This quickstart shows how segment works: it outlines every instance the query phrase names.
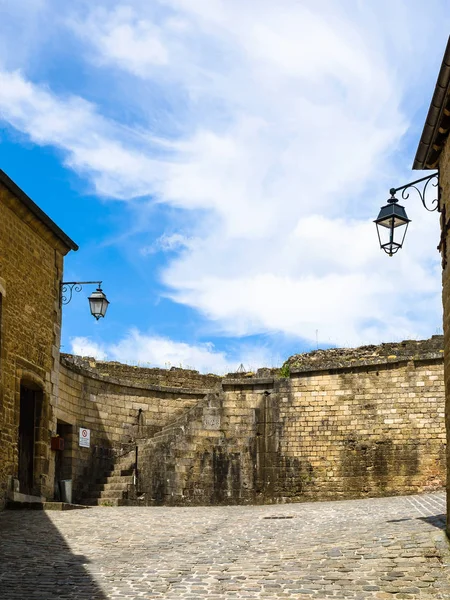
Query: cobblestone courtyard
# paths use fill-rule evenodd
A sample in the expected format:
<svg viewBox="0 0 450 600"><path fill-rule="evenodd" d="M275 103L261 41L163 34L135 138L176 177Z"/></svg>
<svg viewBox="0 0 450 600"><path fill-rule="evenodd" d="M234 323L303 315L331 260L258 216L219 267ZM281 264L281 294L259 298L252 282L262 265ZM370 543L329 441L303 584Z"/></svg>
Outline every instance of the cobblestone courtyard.
<svg viewBox="0 0 450 600"><path fill-rule="evenodd" d="M0 596L1 600L58 599L84 600L122 598L138 599L257 598L450 598L450 556L443 529L444 493L426 495L353 501L246 507L157 508L106 507L61 512L29 511L7 511L0 514Z"/></svg>

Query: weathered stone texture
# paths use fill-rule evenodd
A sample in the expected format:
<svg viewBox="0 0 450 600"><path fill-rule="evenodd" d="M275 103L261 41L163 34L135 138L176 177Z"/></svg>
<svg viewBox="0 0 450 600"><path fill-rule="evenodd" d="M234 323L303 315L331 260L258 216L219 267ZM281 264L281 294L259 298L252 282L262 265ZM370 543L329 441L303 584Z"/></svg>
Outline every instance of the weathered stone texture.
<svg viewBox="0 0 450 600"><path fill-rule="evenodd" d="M307 499L345 498L410 493L442 487L445 481L445 452L443 358L439 339L435 338L429 345L435 347L421 359L410 354L372 364L331 368L308 370L292 370L290 379L256 378L223 380L222 390L213 394L149 440L139 442L139 491L144 494L143 501L148 504L208 504L301 501Z"/></svg>
<svg viewBox="0 0 450 600"><path fill-rule="evenodd" d="M291 392L281 403L280 414L283 425L280 446L280 455L293 461L307 458L307 472L303 474L303 494L325 497L346 497L400 493L410 493L443 485L445 469L445 443L442 374L442 358L433 360L381 365L358 370L349 369L336 372L305 374L293 374Z"/></svg>
<svg viewBox="0 0 450 600"><path fill-rule="evenodd" d="M221 382L221 377L213 374L205 375L199 374L199 372L191 369L180 368L172 366L166 369L158 368L152 368L129 365L117 362L99 361L93 358L87 357L74 356L69 354L61 354L62 358L68 367L72 365L76 368L79 367L97 377L105 376L120 381L131 382L143 386L147 385L166 386L174 388L197 389L212 389Z"/></svg>
<svg viewBox="0 0 450 600"><path fill-rule="evenodd" d="M442 256L443 276L443 304L444 314L443 318L444 338L444 352L445 358L444 373L446 396L446 418L447 440L447 449L450 438L450 267L449 265L450 255L450 149L448 139L439 160L439 183L441 190L441 195L440 199L441 207L441 228L442 230L440 248ZM447 482L450 480L448 476L450 468L449 451L447 450ZM450 484L447 483L447 491L448 497L450 497ZM449 519L446 526L450 535Z"/></svg>
<svg viewBox="0 0 450 600"><path fill-rule="evenodd" d="M379 345L370 345L353 348L332 348L325 350L318 350L291 356L285 363L290 370L303 371L321 370L372 365L390 363L396 363L400 359L404 360L417 358L422 360L428 357L435 358L443 353L443 336L434 334L430 339L422 340L409 340L393 343L383 343Z"/></svg>
<svg viewBox="0 0 450 600"><path fill-rule="evenodd" d="M62 271L63 257L69 250L0 182L0 288L1 300L0 323L1 330L0 367L0 508L4 505L10 480L17 477L18 463L18 435L20 404L20 384L24 382L42 391L41 411L36 416L33 490L35 494L52 495L53 484L49 468L50 455L51 403L57 392L56 388L59 359L59 325L60 321L59 286Z"/></svg>

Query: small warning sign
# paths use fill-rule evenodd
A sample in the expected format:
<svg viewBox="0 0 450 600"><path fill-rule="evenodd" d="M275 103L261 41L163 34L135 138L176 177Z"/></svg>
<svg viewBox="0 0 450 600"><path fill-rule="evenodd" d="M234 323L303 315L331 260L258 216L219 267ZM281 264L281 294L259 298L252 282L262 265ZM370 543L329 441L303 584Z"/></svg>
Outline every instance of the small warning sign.
<svg viewBox="0 0 450 600"><path fill-rule="evenodd" d="M85 447L89 448L90 446L90 429L80 428L79 431L79 446L81 447Z"/></svg>

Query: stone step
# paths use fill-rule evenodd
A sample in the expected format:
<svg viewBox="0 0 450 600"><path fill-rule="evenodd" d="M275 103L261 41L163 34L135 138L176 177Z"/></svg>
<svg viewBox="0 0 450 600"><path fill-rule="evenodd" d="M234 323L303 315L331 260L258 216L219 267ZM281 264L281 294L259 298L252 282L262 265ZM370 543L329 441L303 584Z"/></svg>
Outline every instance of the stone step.
<svg viewBox="0 0 450 600"><path fill-rule="evenodd" d="M113 466L111 470L129 470L134 468L135 462L133 461L134 462L127 461L129 462L115 463Z"/></svg>
<svg viewBox="0 0 450 600"><path fill-rule="evenodd" d="M127 504L127 500L119 498L102 499L98 498L88 498L83 501L84 506L124 506Z"/></svg>
<svg viewBox="0 0 450 600"><path fill-rule="evenodd" d="M127 491L129 488L129 484L126 482L122 482L118 483L104 484L103 489L106 490L110 490Z"/></svg>
<svg viewBox="0 0 450 600"><path fill-rule="evenodd" d="M134 472L134 468L132 466L131 468L126 468L121 469L116 467L113 471L112 470L108 476L109 477L132 476Z"/></svg>
<svg viewBox="0 0 450 600"><path fill-rule="evenodd" d="M124 483L133 484L134 480L134 479L133 475L114 475L106 477L106 481L102 482L104 483L110 485L108 484L119 483Z"/></svg>
<svg viewBox="0 0 450 600"><path fill-rule="evenodd" d="M90 493L94 493L100 492L106 490L110 490L127 491L129 487L130 483L126 481L121 481L123 482L105 483L96 484L90 486L89 491Z"/></svg>
<svg viewBox="0 0 450 600"><path fill-rule="evenodd" d="M95 481L96 484L104 483L112 479L122 480L124 478L128 478L132 477L134 473L134 468L130 469L116 469L108 471L105 471L102 477L97 477ZM123 475L123 471L125 474Z"/></svg>
<svg viewBox="0 0 450 600"><path fill-rule="evenodd" d="M89 497L95 499L109 499L118 498L122 499L128 495L128 490L105 490L103 489L98 491L94 490L89 491Z"/></svg>
<svg viewBox="0 0 450 600"><path fill-rule="evenodd" d="M120 464L125 463L129 464L134 463L135 459L135 451L133 450L132 452L125 455L123 455L119 457L114 460L114 464Z"/></svg>
<svg viewBox="0 0 450 600"><path fill-rule="evenodd" d="M114 490L106 489L99 492L98 493L98 497L102 499L111 499L118 498L123 499L126 494L127 494L127 490L126 489L118 490ZM94 498L97 494L93 494Z"/></svg>

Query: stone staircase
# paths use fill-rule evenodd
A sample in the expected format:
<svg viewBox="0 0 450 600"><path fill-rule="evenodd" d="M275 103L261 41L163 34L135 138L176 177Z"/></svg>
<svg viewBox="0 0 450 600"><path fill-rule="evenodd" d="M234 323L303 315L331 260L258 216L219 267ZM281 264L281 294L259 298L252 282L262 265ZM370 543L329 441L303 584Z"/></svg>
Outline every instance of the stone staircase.
<svg viewBox="0 0 450 600"><path fill-rule="evenodd" d="M222 461L222 447L224 443L224 434L221 421L221 409L224 395L218 391L206 393L202 400L185 411L150 438L137 440L139 481L139 504L143 506L200 504L208 504L215 491L211 486L202 486L203 481L213 479L227 497L233 498L233 490L225 490L228 480L228 469L234 466L233 460L226 462ZM213 472L214 466L217 470L223 466L224 478L219 484Z"/></svg>
<svg viewBox="0 0 450 600"><path fill-rule="evenodd" d="M103 479L90 486L86 498L83 499L82 504L90 506L122 506L127 505L135 494L135 450L123 455L116 460L112 471Z"/></svg>
<svg viewBox="0 0 450 600"><path fill-rule="evenodd" d="M214 422L205 425L204 419L217 420L217 415L219 398L216 392L206 394L198 403L185 410L163 428L152 426L139 425L132 429L127 430L128 442L128 448L133 445L130 451L116 458L111 470L106 472L104 477L96 480L95 484L91 484L84 494L81 504L91 506L128 506L145 505L146 500L151 503L143 492L138 498L137 489L139 485L138 476L142 468L153 455L155 447L161 448L167 444L176 446L185 444L186 435L198 441L199 445L204 441L201 435L197 436L197 431L202 431L205 426L209 429L208 438L221 438L223 434ZM178 467L174 466L173 471L177 471Z"/></svg>

